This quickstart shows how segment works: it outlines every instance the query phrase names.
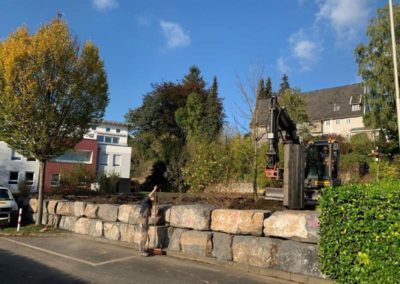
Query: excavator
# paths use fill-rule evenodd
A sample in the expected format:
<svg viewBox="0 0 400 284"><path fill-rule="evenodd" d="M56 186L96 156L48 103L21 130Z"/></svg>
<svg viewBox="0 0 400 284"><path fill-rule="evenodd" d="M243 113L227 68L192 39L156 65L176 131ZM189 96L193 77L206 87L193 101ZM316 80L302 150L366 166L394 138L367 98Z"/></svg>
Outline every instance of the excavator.
<svg viewBox="0 0 400 284"><path fill-rule="evenodd" d="M267 127L268 150L266 154L266 163L265 174L269 179L274 180L283 181L283 188L267 187L265 193L265 198L271 200L283 200L283 205L291 209L303 209L307 206L315 206L321 188L328 186L335 186L340 185L339 172L339 142L333 139L309 141L307 145L302 144L297 133L297 126L291 118L285 108L280 106L276 96L272 96L270 100L269 111L269 119ZM284 169L279 168L278 164L280 160L279 149L280 139L283 143Z"/></svg>

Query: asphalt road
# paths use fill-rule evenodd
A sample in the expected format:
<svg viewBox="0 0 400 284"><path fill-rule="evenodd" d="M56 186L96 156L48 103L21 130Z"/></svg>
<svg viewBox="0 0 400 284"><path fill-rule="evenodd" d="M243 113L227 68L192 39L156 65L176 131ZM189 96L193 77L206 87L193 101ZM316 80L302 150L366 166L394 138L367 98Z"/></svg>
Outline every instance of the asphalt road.
<svg viewBox="0 0 400 284"><path fill-rule="evenodd" d="M201 283L241 283L289 284L290 282L262 276L249 274L244 272L218 266L183 260L167 256L140 257L133 248L118 246L113 244L101 242L71 234L67 235L40 237L0 237L0 283L11 283L110 283L114 284L127 283L188 283L192 284Z"/></svg>

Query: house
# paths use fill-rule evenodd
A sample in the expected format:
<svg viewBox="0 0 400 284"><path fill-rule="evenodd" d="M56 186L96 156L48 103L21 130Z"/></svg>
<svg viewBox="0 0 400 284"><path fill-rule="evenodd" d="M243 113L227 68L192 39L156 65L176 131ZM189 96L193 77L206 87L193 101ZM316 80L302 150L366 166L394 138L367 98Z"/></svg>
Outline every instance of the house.
<svg viewBox="0 0 400 284"><path fill-rule="evenodd" d="M18 184L24 181L26 186L30 187L30 190L35 191L37 190L38 181L39 163L33 158L28 158L21 155L15 151L10 148L5 142L0 141L0 186L4 186L8 188L13 192L18 192Z"/></svg>
<svg viewBox="0 0 400 284"><path fill-rule="evenodd" d="M49 191L58 186L62 178L63 172L68 171L78 166L82 166L88 171L97 176L104 174L108 175L115 174L119 176L119 181L117 190L120 192L126 192L130 190L130 175L131 147L128 146L128 124L112 121L102 120L92 125L82 141L75 145L74 149L66 152L64 154L50 160L46 161L45 180L45 191ZM18 189L18 183L25 180L26 184L31 186L31 191L37 191L38 181L39 163L34 159L24 157L11 149L6 143L0 141L0 184L9 188L15 193Z"/></svg>
<svg viewBox="0 0 400 284"><path fill-rule="evenodd" d="M327 135L334 134L349 138L353 135L360 133L366 133L372 138L375 134L375 130L366 128L363 122L363 116L366 110L362 100L364 92L364 88L361 83L323 89L302 93L307 103L307 110L310 121L309 130L313 136ZM259 133L265 133L268 124L269 106L269 99L258 99L258 116Z"/></svg>

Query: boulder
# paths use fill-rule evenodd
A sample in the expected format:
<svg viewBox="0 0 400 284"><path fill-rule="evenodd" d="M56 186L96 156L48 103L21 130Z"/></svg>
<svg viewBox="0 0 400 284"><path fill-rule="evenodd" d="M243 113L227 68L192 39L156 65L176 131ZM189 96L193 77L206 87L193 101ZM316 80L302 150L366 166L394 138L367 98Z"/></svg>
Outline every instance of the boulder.
<svg viewBox="0 0 400 284"><path fill-rule="evenodd" d="M211 256L212 252L212 232L206 232L190 230L182 233L181 238L181 244L182 252L189 255L202 256L207 257Z"/></svg>
<svg viewBox="0 0 400 284"><path fill-rule="evenodd" d="M166 226L149 226L148 232L149 240L148 247L151 248L163 248L167 247L168 243L168 227Z"/></svg>
<svg viewBox="0 0 400 284"><path fill-rule="evenodd" d="M273 265L273 252L277 250L277 242L280 240L276 240L269 238L264 237L244 236L234 236L233 239L232 245L233 261L238 263L247 264L260 267L269 268Z"/></svg>
<svg viewBox="0 0 400 284"><path fill-rule="evenodd" d="M105 222L103 226L104 237L110 240L115 240L115 241L119 240L121 235L120 232L119 223L113 222Z"/></svg>
<svg viewBox="0 0 400 284"><path fill-rule="evenodd" d="M90 219L88 218L79 218L75 223L75 225L74 232L79 234L83 234L87 235L89 233L89 229Z"/></svg>
<svg viewBox="0 0 400 284"><path fill-rule="evenodd" d="M232 244L233 236L228 234L223 233L213 232L213 245L212 256L220 260L231 261L232 259Z"/></svg>
<svg viewBox="0 0 400 284"><path fill-rule="evenodd" d="M74 211L74 216L79 217L80 217L84 216L86 204L85 202L77 201L75 201L74 204L73 213Z"/></svg>
<svg viewBox="0 0 400 284"><path fill-rule="evenodd" d="M59 228L62 229L72 231L74 231L75 225L77 218L78 217L72 216L61 216L60 222L59 224Z"/></svg>
<svg viewBox="0 0 400 284"><path fill-rule="evenodd" d="M47 225L48 219L48 214L46 213L47 214L43 214L42 217L42 225ZM35 224L37 217L38 213L34 213L33 215L32 213L32 220Z"/></svg>
<svg viewBox="0 0 400 284"><path fill-rule="evenodd" d="M90 236L97 237L102 237L103 235L103 223L101 220L95 219L88 219L89 221L88 229L88 233Z"/></svg>
<svg viewBox="0 0 400 284"><path fill-rule="evenodd" d="M74 204L73 202L61 201L62 202L58 202L58 204L56 210L57 215L68 216L73 216L74 214Z"/></svg>
<svg viewBox="0 0 400 284"><path fill-rule="evenodd" d="M48 225L56 228L59 227L59 223L61 218L62 217L58 215L48 214L47 217L47 222L46 224ZM45 218L43 218L42 219L42 224L43 222ZM44 215L42 216L44 217Z"/></svg>
<svg viewBox="0 0 400 284"><path fill-rule="evenodd" d="M89 204L91 203L87 204L86 205L84 212L84 216L87 216L85 217L96 219L98 214L97 215L99 207L99 206L95 204Z"/></svg>
<svg viewBox="0 0 400 284"><path fill-rule="evenodd" d="M99 205L98 214L98 218L103 220L106 221L113 222L117 221L118 217L118 212L119 206L117 205L105 204L101 204Z"/></svg>
<svg viewBox="0 0 400 284"><path fill-rule="evenodd" d="M134 225L122 223L118 226L120 226L120 237L121 241L138 244L139 242L139 241L136 235L139 229L139 227L138 225Z"/></svg>
<svg viewBox="0 0 400 284"><path fill-rule="evenodd" d="M56 213L56 209L58 201L54 200L50 200L48 203L47 208L48 213L51 214L55 215Z"/></svg>
<svg viewBox="0 0 400 284"><path fill-rule="evenodd" d="M319 237L318 233L319 227L318 213L314 211L303 211L287 210L285 211L278 211L273 213L269 218L265 219L264 224L264 233L266 236L270 236L301 241L303 242L316 243L318 242Z"/></svg>
<svg viewBox="0 0 400 284"><path fill-rule="evenodd" d="M181 251L181 234L189 230L186 229L176 228L169 227L169 239L168 250L173 251Z"/></svg>
<svg viewBox="0 0 400 284"><path fill-rule="evenodd" d="M213 210L211 217L211 230L224 232L239 235L237 234L247 235L262 236L263 230L263 224L265 217L270 215L270 211L258 210L241 210L221 209Z"/></svg>
<svg viewBox="0 0 400 284"><path fill-rule="evenodd" d="M29 201L29 211L35 213L37 212L38 204L38 200L34 198L31 198Z"/></svg>
<svg viewBox="0 0 400 284"><path fill-rule="evenodd" d="M140 218L140 205L125 204L119 206L118 215L118 221L125 223L134 224L139 224Z"/></svg>
<svg viewBox="0 0 400 284"><path fill-rule="evenodd" d="M273 269L281 270L293 273L304 274L316 277L322 277L322 274L319 268L318 257L318 252L317 245L313 244L302 243L294 241L287 240L283 240L278 243L278 249L274 253L274 262Z"/></svg>
<svg viewBox="0 0 400 284"><path fill-rule="evenodd" d="M166 210L165 217L170 226L182 228L187 228L197 230L210 230L210 223L212 207L205 205L180 205L174 206Z"/></svg>

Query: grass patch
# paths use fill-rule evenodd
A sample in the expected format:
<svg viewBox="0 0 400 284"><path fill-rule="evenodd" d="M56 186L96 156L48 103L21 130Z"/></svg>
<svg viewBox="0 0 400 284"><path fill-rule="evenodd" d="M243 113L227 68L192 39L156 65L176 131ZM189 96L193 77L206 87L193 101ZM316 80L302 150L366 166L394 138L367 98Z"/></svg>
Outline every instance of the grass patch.
<svg viewBox="0 0 400 284"><path fill-rule="evenodd" d="M60 229L48 226L46 230L44 231L42 230L46 227L42 225L36 226L32 224L32 225L21 226L19 232L17 232L17 228L15 227L9 227L3 228L0 232L3 233L9 234L28 235L33 233L35 234L56 233L60 233L65 231Z"/></svg>

